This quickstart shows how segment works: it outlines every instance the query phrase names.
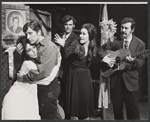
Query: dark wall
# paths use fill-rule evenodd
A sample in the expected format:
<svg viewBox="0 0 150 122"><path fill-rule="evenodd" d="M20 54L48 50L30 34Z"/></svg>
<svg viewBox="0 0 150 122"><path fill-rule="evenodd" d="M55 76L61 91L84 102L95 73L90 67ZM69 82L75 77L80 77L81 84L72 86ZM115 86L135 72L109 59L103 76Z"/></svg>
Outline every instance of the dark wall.
<svg viewBox="0 0 150 122"><path fill-rule="evenodd" d="M40 4L27 4L32 8L34 8L52 13L52 32L53 34L59 31L62 31L63 28L62 27L61 20L64 16L68 14L73 16L76 18L77 22L75 29L81 30L80 29L83 23L93 23L98 29L99 27L99 18L101 18L102 8L103 10L103 4L45 4L47 5L43 4L39 5ZM118 29L116 35L118 35L120 30L120 21L125 17L129 17L133 18L136 22L137 23L136 27L135 34L136 35L145 42L147 47L148 47L148 5L146 4L107 4L108 14L109 19L113 19L118 25L117 27Z"/></svg>
<svg viewBox="0 0 150 122"><path fill-rule="evenodd" d="M119 35L120 29L120 22L123 18L128 17L129 17L133 18L136 22L136 26L135 35L141 39L146 43L146 47L148 47L148 5L146 4L107 4L108 15L109 19L113 19L116 22L118 26L117 27L118 29L116 35ZM56 19L57 20L52 22L53 24L56 22L57 22L57 24L61 25L61 20L64 16L68 14L73 16L76 18L77 22L75 29L76 29L80 30L81 26L85 23L93 23L98 29L99 27L99 18L101 18L103 6L102 4L66 4L62 5L55 5L58 7L55 7L60 9L55 13ZM56 32L60 30L58 29L56 29Z"/></svg>
<svg viewBox="0 0 150 122"><path fill-rule="evenodd" d="M92 4L94 5L89 4L83 5L85 4L81 5L77 4L78 5L68 5L66 6L67 8L66 14L70 14L74 16L77 20L77 23L76 28L79 29L80 29L83 24L86 23L93 23L97 28L99 24L99 19L100 5L94 4L96 5Z"/></svg>
<svg viewBox="0 0 150 122"><path fill-rule="evenodd" d="M52 22L54 25L57 20L58 23L56 25L59 25L57 26L56 32L59 32L60 30L63 30L60 27L62 27L62 26L60 26L61 23L61 20L58 22L59 19L62 19L65 15L72 15L77 20L77 23L74 29L79 31L81 27L84 23L93 23L96 27L99 28L98 24L99 25L99 13L100 11L99 11L100 9L99 9L100 8L100 5L99 4L97 5L95 4L95 5L90 5L90 4L87 4L85 5L85 4L66 4L66 5L61 5L62 6L58 5L59 8L59 10L57 10L57 12L56 12L57 14L54 15L58 17L56 17L57 19L56 21ZM76 33L79 34L79 32ZM61 8L63 8L62 10Z"/></svg>
<svg viewBox="0 0 150 122"><path fill-rule="evenodd" d="M128 17L130 17L134 19L136 23L135 35L144 41L146 45L147 48L148 46L148 5L146 4L133 4L135 5L127 4L113 4L109 5L109 4L107 5L108 9L108 15L110 20L111 18L118 24L117 28L118 26L117 34L119 34L120 30L120 22L123 18Z"/></svg>

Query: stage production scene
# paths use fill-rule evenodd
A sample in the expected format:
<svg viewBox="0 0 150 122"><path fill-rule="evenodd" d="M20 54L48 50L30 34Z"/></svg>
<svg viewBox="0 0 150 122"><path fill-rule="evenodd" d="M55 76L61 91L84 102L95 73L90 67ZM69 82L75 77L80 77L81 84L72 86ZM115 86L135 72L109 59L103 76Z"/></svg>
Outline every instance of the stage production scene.
<svg viewBox="0 0 150 122"><path fill-rule="evenodd" d="M62 2L2 2L1 11L1 25L2 29L1 34L1 114L1 120L86 120L148 120L148 45L148 2Z"/></svg>

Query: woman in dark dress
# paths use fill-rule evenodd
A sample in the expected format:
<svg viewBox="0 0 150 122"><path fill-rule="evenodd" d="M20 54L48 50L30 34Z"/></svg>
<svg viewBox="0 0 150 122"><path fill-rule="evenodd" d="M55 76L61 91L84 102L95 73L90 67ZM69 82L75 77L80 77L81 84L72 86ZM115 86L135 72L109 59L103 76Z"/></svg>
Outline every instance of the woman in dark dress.
<svg viewBox="0 0 150 122"><path fill-rule="evenodd" d="M79 44L74 52L70 55L70 59L73 61L70 61L70 69L69 74L67 79L66 94L66 103L65 101L66 106L65 107L66 115L70 115L68 116L72 118L70 119L77 119L75 120L82 119L89 119L90 116L93 116L94 110L94 106L93 89L91 76L89 68L88 68L92 61L95 56L96 58L96 55L94 55L96 45L94 39L96 34L96 30L93 24L89 23L87 23L82 26L81 31L80 37Z"/></svg>

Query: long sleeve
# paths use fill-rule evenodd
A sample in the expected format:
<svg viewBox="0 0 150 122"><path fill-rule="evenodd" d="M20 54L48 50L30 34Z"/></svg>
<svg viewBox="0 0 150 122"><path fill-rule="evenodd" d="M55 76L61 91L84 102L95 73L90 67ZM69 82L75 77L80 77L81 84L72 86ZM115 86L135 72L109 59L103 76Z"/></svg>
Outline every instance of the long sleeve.
<svg viewBox="0 0 150 122"><path fill-rule="evenodd" d="M38 70L30 70L28 74L23 76L23 81L33 81L40 80L48 76L49 76L49 75L51 72L56 63L57 56L58 50L55 48L57 48L55 44L53 42L49 42L47 43L46 43L40 52L40 59L41 63L42 64L38 65ZM46 40L49 41L51 40Z"/></svg>
<svg viewBox="0 0 150 122"><path fill-rule="evenodd" d="M129 64L131 65L131 70L135 68L142 67L144 65L145 61L145 57L141 55L142 56L138 56L133 63ZM145 49L145 44L143 44L138 51L144 51Z"/></svg>
<svg viewBox="0 0 150 122"><path fill-rule="evenodd" d="M64 58L70 57L68 56L73 53L75 50L78 44L78 40L74 40L69 46L69 47L64 50L65 52L65 54Z"/></svg>
<svg viewBox="0 0 150 122"><path fill-rule="evenodd" d="M145 49L145 43L141 40L135 36L134 36L132 41L133 41L131 44L129 49L131 53L132 54L146 50ZM143 66L145 62L145 57L143 55L135 57L135 60L134 61L130 63L126 63L126 65L125 69L128 70L132 70L132 71L137 69L138 68Z"/></svg>
<svg viewBox="0 0 150 122"><path fill-rule="evenodd" d="M61 63L61 59L62 59L60 52L57 57L57 63L53 68L49 76L41 80L35 81L36 84L47 85L51 83L51 80L52 82L54 78L57 77L59 69ZM34 83L34 82L33 81L33 83Z"/></svg>

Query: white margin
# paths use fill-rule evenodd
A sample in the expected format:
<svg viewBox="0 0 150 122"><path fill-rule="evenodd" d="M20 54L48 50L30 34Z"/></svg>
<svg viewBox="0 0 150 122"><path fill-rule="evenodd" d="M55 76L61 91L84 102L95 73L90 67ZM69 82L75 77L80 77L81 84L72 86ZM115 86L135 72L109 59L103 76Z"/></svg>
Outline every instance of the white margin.
<svg viewBox="0 0 150 122"><path fill-rule="evenodd" d="M2 2L2 4L42 4L40 3L45 4L148 4L148 2Z"/></svg>

